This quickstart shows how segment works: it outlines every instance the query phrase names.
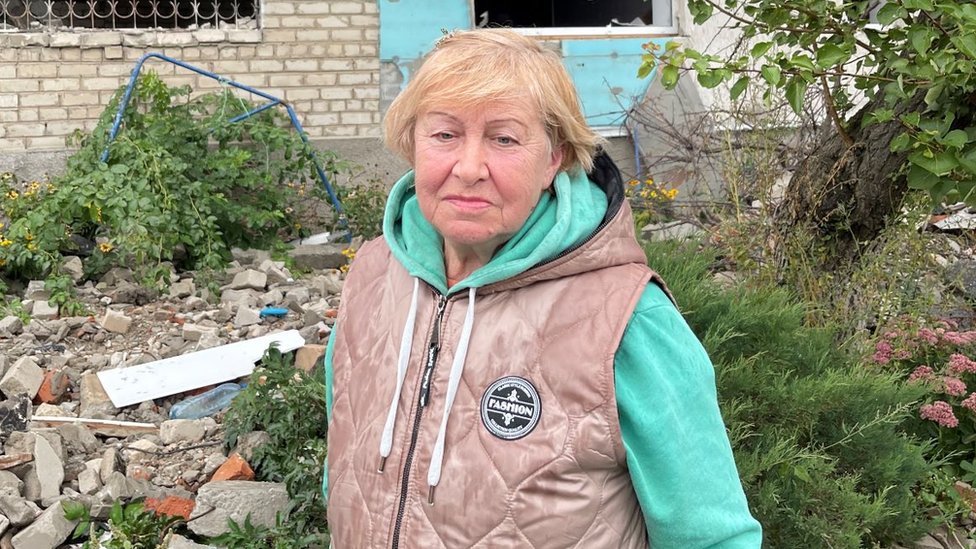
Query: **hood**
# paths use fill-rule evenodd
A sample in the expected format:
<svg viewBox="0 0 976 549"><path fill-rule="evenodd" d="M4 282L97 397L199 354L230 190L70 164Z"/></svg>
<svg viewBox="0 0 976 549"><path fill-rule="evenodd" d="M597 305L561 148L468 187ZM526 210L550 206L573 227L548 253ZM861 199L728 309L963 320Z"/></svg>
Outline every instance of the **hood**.
<svg viewBox="0 0 976 549"><path fill-rule="evenodd" d="M482 288L518 277L522 274L560 258L581 247L593 238L617 216L625 204L623 183L619 170L602 150L594 160L594 168L589 174L560 172L554 180L554 193L544 193L521 229L497 251L489 263L448 289L444 270L443 239L421 213L415 192L413 171L408 172L392 187L384 217L384 237L394 256L411 275L424 281L443 295L451 295L470 288ZM605 265L592 265L588 268L600 267ZM627 223L632 224L628 214Z"/></svg>

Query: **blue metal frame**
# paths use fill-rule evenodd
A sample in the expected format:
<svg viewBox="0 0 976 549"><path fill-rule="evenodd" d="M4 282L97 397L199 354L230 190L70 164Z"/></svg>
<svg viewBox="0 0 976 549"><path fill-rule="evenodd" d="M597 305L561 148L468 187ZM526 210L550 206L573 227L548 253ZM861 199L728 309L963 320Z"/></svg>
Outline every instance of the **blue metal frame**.
<svg viewBox="0 0 976 549"><path fill-rule="evenodd" d="M292 123L302 140L308 147L310 157L323 184L343 228L348 228L348 224L339 200L322 167L292 106L280 99L264 92L178 60L158 53L147 53L139 59L132 71L131 76L115 117L106 145L100 160L105 163L108 159L110 147L118 133L123 119L124 112L130 99L143 65L149 58L156 58L173 64L209 78L216 80L222 84L243 90L268 100L268 102L248 112L232 118L229 122L234 123L244 120L268 109L280 105L285 107ZM351 234L346 234L347 239L351 238Z"/></svg>

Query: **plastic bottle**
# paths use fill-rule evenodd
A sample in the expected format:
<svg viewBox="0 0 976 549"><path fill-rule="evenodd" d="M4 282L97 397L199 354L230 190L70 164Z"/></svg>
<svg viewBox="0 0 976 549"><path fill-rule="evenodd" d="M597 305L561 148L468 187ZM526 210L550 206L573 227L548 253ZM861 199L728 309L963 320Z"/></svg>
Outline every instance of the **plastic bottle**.
<svg viewBox="0 0 976 549"><path fill-rule="evenodd" d="M241 392L242 386L236 383L224 383L206 392L187 398L171 407L169 415L170 419L198 419L210 416L229 406L234 397Z"/></svg>

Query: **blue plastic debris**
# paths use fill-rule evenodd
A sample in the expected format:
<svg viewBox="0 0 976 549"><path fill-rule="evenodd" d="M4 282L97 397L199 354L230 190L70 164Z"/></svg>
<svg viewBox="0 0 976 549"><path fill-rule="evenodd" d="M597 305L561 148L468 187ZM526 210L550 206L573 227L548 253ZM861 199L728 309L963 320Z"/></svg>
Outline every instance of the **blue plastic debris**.
<svg viewBox="0 0 976 549"><path fill-rule="evenodd" d="M173 405L169 415L171 419L198 419L211 416L230 405L231 402L244 387L236 383L224 383L206 392L186 399Z"/></svg>
<svg viewBox="0 0 976 549"><path fill-rule="evenodd" d="M286 316L289 311L287 308L266 307L260 311L259 316L261 318L265 318L270 316L280 318Z"/></svg>

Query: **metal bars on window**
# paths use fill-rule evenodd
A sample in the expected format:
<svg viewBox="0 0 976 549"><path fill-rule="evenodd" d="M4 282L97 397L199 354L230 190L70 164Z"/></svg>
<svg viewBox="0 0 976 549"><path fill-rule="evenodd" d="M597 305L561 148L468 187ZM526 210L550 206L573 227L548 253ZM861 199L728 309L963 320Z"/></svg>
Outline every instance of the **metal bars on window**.
<svg viewBox="0 0 976 549"><path fill-rule="evenodd" d="M255 28L259 0L0 0L0 31L29 31L56 30L60 28L89 29L146 29Z"/></svg>

